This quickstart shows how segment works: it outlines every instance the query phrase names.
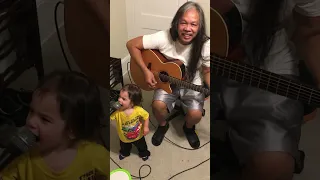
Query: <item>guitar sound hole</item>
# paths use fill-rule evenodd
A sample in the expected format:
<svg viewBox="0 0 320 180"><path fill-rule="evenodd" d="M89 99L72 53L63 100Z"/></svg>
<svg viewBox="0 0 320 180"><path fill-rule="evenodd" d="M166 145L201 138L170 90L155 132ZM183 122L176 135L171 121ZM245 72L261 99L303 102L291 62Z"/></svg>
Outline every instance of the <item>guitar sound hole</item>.
<svg viewBox="0 0 320 180"><path fill-rule="evenodd" d="M161 72L160 73L159 78L162 82L167 83L169 81L168 78L168 73L163 71Z"/></svg>

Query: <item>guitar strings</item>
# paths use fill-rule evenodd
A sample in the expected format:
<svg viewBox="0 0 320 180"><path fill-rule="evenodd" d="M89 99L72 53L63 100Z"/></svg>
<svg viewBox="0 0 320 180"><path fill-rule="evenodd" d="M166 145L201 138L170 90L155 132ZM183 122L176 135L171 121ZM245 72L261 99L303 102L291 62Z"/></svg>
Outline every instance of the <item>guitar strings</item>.
<svg viewBox="0 0 320 180"><path fill-rule="evenodd" d="M298 93L300 94L297 96L293 95L294 97L298 97L295 99L299 100L304 101L309 104L310 104L310 95L302 93ZM278 88L277 93L282 94L284 94L290 97L292 97L290 93L288 93L287 88L279 88L279 85ZM229 79L237 80L237 72L231 71L229 71L225 73L229 75L229 76ZM264 85L268 87L274 87L272 88L276 87L272 85L274 85L272 82L268 81L261 80L260 83L262 85ZM320 102L320 101L319 97L314 97L313 99L312 97L312 102L315 103L319 104ZM219 67L216 67L212 67L216 69L216 74L219 74L219 69L221 73L222 71L218 68L220 67L221 68L225 67L220 65L214 65ZM249 78L245 76L243 76L242 81L247 80L251 81L252 78ZM292 90L292 91L297 92L299 91ZM230 77L230 76L234 76L232 77ZM259 84L258 88L260 86ZM270 88L265 88L268 89Z"/></svg>
<svg viewBox="0 0 320 180"><path fill-rule="evenodd" d="M294 80L289 80L289 81L285 79L280 75L265 71L266 70L256 68L256 67L245 64L246 65L239 63L241 62L232 62L228 60L214 56L213 55L213 59L216 59L218 63L231 67L233 67L232 63L233 64L237 67L235 68L243 68L247 70L249 69L251 71L244 71L253 74L254 71L254 73L266 75L270 77L275 78L277 79L282 78L282 81L287 82L294 84L299 85L298 83L293 81ZM310 87L303 87L301 88L305 88L309 91L310 90L317 91L314 88ZM212 63L215 65L215 63L211 62ZM229 62L224 62L227 61ZM304 85L307 86L309 85Z"/></svg>
<svg viewBox="0 0 320 180"><path fill-rule="evenodd" d="M311 93L312 95L313 96L319 96L314 98L319 98L320 94L320 92L314 88L308 87L308 85L303 85L307 87L302 87L302 83L298 83L292 80L287 80L282 77L281 76L276 74L274 76L272 72L267 73L263 71L266 71L261 69L260 70L256 70L259 68L253 67L254 68L248 67L250 65L243 65L239 63L231 63L233 62L227 63L222 62L220 61L225 61L224 59L216 57L212 57L218 61L214 62L216 63L210 62L213 63L213 67L219 64L219 67L224 68L226 68L226 66L232 70L236 71L235 75L244 73L248 72L247 76L251 75L251 79L254 79L253 75L254 73L261 74L269 76L268 80L264 79L262 77L258 78L262 84L264 80L269 81L269 85L267 84L268 86L276 88L281 87L281 85L286 86L285 82L289 83L290 90L291 92L295 92L299 94L299 96L301 95L305 95L310 96ZM276 87L274 87L273 80L276 79ZM245 78L246 74L243 74L243 78ZM285 87L286 91L289 89ZM227 71L223 71L227 73L229 72ZM299 88L295 87L299 85ZM313 91L310 93L309 91ZM307 94L303 94L303 92L305 93Z"/></svg>
<svg viewBox="0 0 320 180"><path fill-rule="evenodd" d="M259 74L267 75L267 76L278 79L283 77L280 75L265 71L266 70L260 69L258 68L250 65L239 63L241 62L235 62L221 58L217 57L218 56L213 56L213 60L214 59L218 61L214 61L230 67L233 67L233 63L238 68L245 68L247 70L249 69L250 71L244 71L253 74L253 72ZM290 83L294 84L299 85L298 83L291 80L282 79L282 81L289 83ZM305 87L309 90L307 91L312 90L317 91L314 88L310 87ZM215 65L215 63L211 62L212 63ZM306 84L305 86L307 86Z"/></svg>
<svg viewBox="0 0 320 180"><path fill-rule="evenodd" d="M315 104L316 106L319 105L319 101L318 99L314 100L313 99L310 103L310 98L304 97L306 96L300 96L299 98L295 98L297 97L295 96L286 95L286 93L275 93L279 95L285 96L291 99L295 99L300 101L306 104L314 106Z"/></svg>
<svg viewBox="0 0 320 180"><path fill-rule="evenodd" d="M242 81L246 80L250 80L250 86L252 82L252 80L257 80L258 82L258 84L262 84L266 85L267 87L266 89L274 88L277 90L275 91L280 91L284 89L288 94L293 92L297 93L297 96L305 95L309 97L310 97L310 94L314 95L315 97L319 95L316 90L312 90L316 93L311 92L313 93L306 92L306 89L302 89L304 88L300 85L297 86L299 87L293 86L296 84L291 81L290 84L293 84L289 86L280 81L286 81L284 80L278 79L276 80L272 79L272 77L266 79L266 78L259 77L257 78L249 74L244 74L244 72L249 72L238 68L236 68L231 66L230 69L231 70L225 71L221 70L220 68L226 68L225 67L225 65L214 65L221 67L219 68L216 68L218 72L220 70L222 73L219 74L226 74L230 76L232 75L236 76L234 79L236 80L240 78L241 80L241 77L237 78L237 76L237 75L242 74L243 74L242 79ZM261 85L259 85L257 86L259 87ZM306 94L302 93L305 92ZM289 89L290 86L290 91Z"/></svg>
<svg viewBox="0 0 320 180"><path fill-rule="evenodd" d="M310 98L310 94L310 93L303 93L303 89L302 88L300 89L294 86L288 86L285 88L280 85L285 85L278 80L274 81L271 79L267 80L262 78L256 78L252 76L249 77L245 75L243 75L241 79L243 80L241 81L248 80L249 80L251 84L252 80L257 79L259 80L258 86L259 88L261 83L261 85L265 85L268 87L265 89L269 89L273 88L278 89L275 91L279 92L283 91L287 93L288 95L293 92L298 93L297 97L298 96L306 96ZM227 74L229 77L233 75L234 77L231 79L237 80L237 74L240 74L247 71L240 69L239 69L232 67L227 71L223 71L219 68L225 68L225 66L222 66L218 64L214 65L219 67L217 67L215 68L217 72L215 73L218 74L220 69L220 75L221 74ZM319 98L316 90L313 91L317 93L311 93L313 95L315 95L315 98ZM290 87L290 91L288 91L288 87Z"/></svg>
<svg viewBox="0 0 320 180"><path fill-rule="evenodd" d="M306 94L301 93L301 90L300 90L293 86L290 89L290 91L288 91L288 87L291 87L282 83L278 80L274 80L266 78L256 78L252 76L244 75L242 77L236 76L246 71L234 68L231 67L230 70L226 71L221 70L221 68L225 68L225 66L218 65L214 65L218 67L212 67L216 69L216 74L219 75L226 76L227 74L229 78L239 81L238 79L242 79L242 82L249 80L251 82L249 83L251 86L253 80L258 80L257 86L259 87L263 85L267 86L266 89L270 89L272 88L277 89L277 92L281 92L279 91L285 92L289 94L293 91L294 92L300 92L300 96L301 95L308 95ZM285 87L285 88L283 87L284 85ZM308 97L310 96L309 94Z"/></svg>
<svg viewBox="0 0 320 180"><path fill-rule="evenodd" d="M288 82L289 84L301 86L302 89L303 87L299 84L297 83L292 80L289 80L289 81L278 75L274 76L272 76L272 73L263 73L264 70L255 70L252 68L241 65L238 66L234 67L234 65L227 64L227 66L225 63L221 62L216 62L221 65L219 66L223 68L221 69L228 68L231 70L225 70L227 71L221 70L222 71L228 73L228 72L234 70L235 68L235 72L239 74L243 74L243 78L245 76L249 76L253 79L254 79L253 75L255 72L259 72L256 74L261 74L269 76L270 77L266 79L271 82L274 81L272 80L277 81L277 86L281 85L286 86L288 86L284 83L283 82ZM267 80L262 77L260 77L256 79L258 80ZM312 88L306 88L309 90L318 91ZM251 71L247 71L248 68ZM246 72L250 74L245 74ZM299 88L301 92L301 90L304 90ZM214 67L216 63L213 66ZM282 82L280 81L284 81ZM306 84L305 86L307 86ZM246 70L243 70L244 69Z"/></svg>
<svg viewBox="0 0 320 180"><path fill-rule="evenodd" d="M187 88L193 86L195 87L195 89L201 92L207 94L205 95L210 95L210 93L209 89L207 89L199 85L196 85L192 83L185 81L183 81L175 77L174 77L164 74L158 72L159 77L162 77L160 76L168 78L175 82L177 84L181 86L183 86L183 84L187 84L186 85Z"/></svg>
<svg viewBox="0 0 320 180"><path fill-rule="evenodd" d="M302 92L306 90L306 87L304 90L303 87L301 85L297 85L301 88L298 88L294 86L289 86L291 87L290 91L297 92L301 93L300 94L301 95L307 95L302 93ZM230 66L231 67L230 72L233 70L235 71L235 75L240 74L244 72L249 72L242 69ZM281 81L285 81L286 80L277 79L275 84L276 84L278 88L279 86L284 85ZM269 81L269 85L267 84L270 87L274 87L274 81L272 80L272 76L271 78L268 78L267 82ZM314 93L313 92L310 94L317 96L319 96L319 92L317 90L313 89ZM265 77L264 79L260 77L260 83L264 83ZM226 66L226 65L219 65L220 67L225 68ZM292 81L289 83L293 85L295 84L294 81ZM243 75L243 79L247 79L246 75ZM223 71L223 73L228 73L228 71ZM255 78L251 76L251 79L255 79ZM251 72L253 72L255 71L251 69ZM286 92L288 89L288 88L284 88L287 89ZM219 63L218 61L217 65ZM244 67L245 69L247 68L245 67ZM287 87L289 87L288 85ZM234 70L235 69L237 70ZM259 81L259 78L258 79Z"/></svg>

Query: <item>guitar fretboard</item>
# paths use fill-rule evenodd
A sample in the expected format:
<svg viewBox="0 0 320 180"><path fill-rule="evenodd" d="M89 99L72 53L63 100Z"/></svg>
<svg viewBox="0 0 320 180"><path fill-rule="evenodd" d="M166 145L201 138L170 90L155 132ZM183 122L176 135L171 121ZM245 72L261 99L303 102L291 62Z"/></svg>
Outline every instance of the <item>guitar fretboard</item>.
<svg viewBox="0 0 320 180"><path fill-rule="evenodd" d="M264 90L280 95L284 96L289 98L298 100L309 105L318 106L320 105L320 93L317 89L305 84L299 82L271 72L240 62L236 62L215 56L216 55L211 55L211 69L216 75L220 76L237 81L244 84Z"/></svg>
<svg viewBox="0 0 320 180"><path fill-rule="evenodd" d="M158 74L160 78L166 81L168 81L173 84L190 89L200 92L205 94L206 97L210 95L210 91L207 89L199 85L197 85L184 81L175 78L167 75L165 74L160 73Z"/></svg>

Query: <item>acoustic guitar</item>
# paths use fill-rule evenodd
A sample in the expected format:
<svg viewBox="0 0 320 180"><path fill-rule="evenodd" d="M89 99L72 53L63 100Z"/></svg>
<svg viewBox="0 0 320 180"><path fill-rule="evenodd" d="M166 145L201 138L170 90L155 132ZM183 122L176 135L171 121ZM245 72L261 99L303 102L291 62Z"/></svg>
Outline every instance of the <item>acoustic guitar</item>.
<svg viewBox="0 0 320 180"><path fill-rule="evenodd" d="M296 100L298 100L312 107L319 107L320 103L320 91L316 88L301 82L287 78L283 76L252 66L241 61L245 55L239 46L242 34L242 17L236 6L232 2L225 0L221 1L211 1L210 19L211 27L211 38L212 40L210 45L211 53L211 72L218 76L237 81L243 84L254 87L283 96ZM304 120L305 122L314 118L316 114L315 110L305 113Z"/></svg>
<svg viewBox="0 0 320 180"><path fill-rule="evenodd" d="M183 80L185 76L185 67L183 63L179 60L169 60L165 57L157 50L148 49L142 51L142 58L145 64L148 68L154 75L157 82L156 87L162 89L171 95L172 91L172 85L179 86L177 87L182 87L196 91L204 94L206 99L210 96L210 90L203 86L193 84L189 82ZM148 85L145 81L143 72L137 63L131 58L130 64L130 68L131 76L134 82L142 89L146 91L150 91L155 90L148 86Z"/></svg>

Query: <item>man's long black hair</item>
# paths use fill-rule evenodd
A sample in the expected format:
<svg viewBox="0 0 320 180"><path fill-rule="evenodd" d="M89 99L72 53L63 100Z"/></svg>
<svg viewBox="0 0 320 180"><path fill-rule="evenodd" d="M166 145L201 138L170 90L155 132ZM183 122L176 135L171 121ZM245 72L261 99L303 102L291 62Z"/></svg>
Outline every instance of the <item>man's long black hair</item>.
<svg viewBox="0 0 320 180"><path fill-rule="evenodd" d="M204 43L210 38L206 35L206 29L204 13L202 9L197 3L190 1L188 1L183 5L179 8L172 21L170 31L171 36L174 41L175 41L179 38L178 31L178 27L180 19L188 9L194 8L198 11L199 15L199 29L197 34L192 41L192 48L191 50L189 63L187 69L187 79L191 82L194 78L195 74L198 67L197 66L200 59L200 58L204 58L202 56L202 51Z"/></svg>
<svg viewBox="0 0 320 180"><path fill-rule="evenodd" d="M268 55L275 39L275 35L280 26L280 20L279 22L281 16L284 11L284 6L287 0L251 0L249 10L249 15L248 22L247 26L245 30L247 35L245 42L247 45L247 55L249 59L253 64L258 66L263 65L265 59Z"/></svg>

